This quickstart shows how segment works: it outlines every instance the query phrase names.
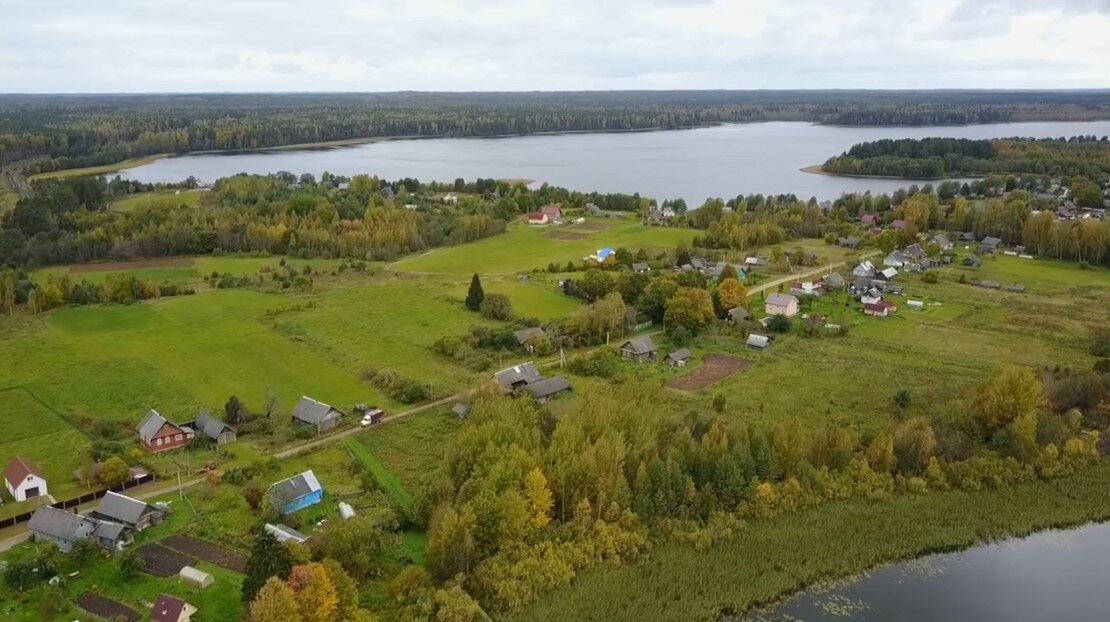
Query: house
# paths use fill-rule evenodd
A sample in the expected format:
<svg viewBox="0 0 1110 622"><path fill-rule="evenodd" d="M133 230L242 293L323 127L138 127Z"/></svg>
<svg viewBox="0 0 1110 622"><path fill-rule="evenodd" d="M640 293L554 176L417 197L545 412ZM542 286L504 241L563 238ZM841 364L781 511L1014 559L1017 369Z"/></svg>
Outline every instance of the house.
<svg viewBox="0 0 1110 622"><path fill-rule="evenodd" d="M289 514L320 502L323 497L323 488L311 469L275 483L270 486L265 495L271 506L283 514Z"/></svg>
<svg viewBox="0 0 1110 622"><path fill-rule="evenodd" d="M852 272L853 276L870 278L875 274L875 266L869 260L865 260L854 267Z"/></svg>
<svg viewBox="0 0 1110 622"><path fill-rule="evenodd" d="M936 244L942 251L946 252L952 250L954 245L945 234L936 234L932 239L932 243Z"/></svg>
<svg viewBox="0 0 1110 622"><path fill-rule="evenodd" d="M728 319L734 323L746 320L750 318L750 312L744 307L741 306L728 310Z"/></svg>
<svg viewBox="0 0 1110 622"><path fill-rule="evenodd" d="M745 260L745 264L749 266L756 267L762 267L768 265L768 259L762 257L752 256L748 256Z"/></svg>
<svg viewBox="0 0 1110 622"><path fill-rule="evenodd" d="M640 362L647 360L655 361L658 356L658 348L653 342L650 336L646 335L630 339L621 344L620 349L621 357Z"/></svg>
<svg viewBox="0 0 1110 622"><path fill-rule="evenodd" d="M348 191L350 186L349 182L341 182L337 184L337 190L344 191Z"/></svg>
<svg viewBox="0 0 1110 622"><path fill-rule="evenodd" d="M882 301L882 295L876 288L871 288L863 293L860 298L860 302L865 305L872 304L876 304Z"/></svg>
<svg viewBox="0 0 1110 622"><path fill-rule="evenodd" d="M779 315L783 315L789 317L797 314L799 310L798 305L798 301L795 296L776 292L767 297L765 301L765 311L768 316Z"/></svg>
<svg viewBox="0 0 1110 622"><path fill-rule="evenodd" d="M861 241L859 237L855 236L850 236L846 237L841 237L837 238L837 244L842 247L849 248L856 248Z"/></svg>
<svg viewBox="0 0 1110 622"><path fill-rule="evenodd" d="M547 224L549 220L548 216L540 212L533 212L528 214L528 223L532 225L540 225Z"/></svg>
<svg viewBox="0 0 1110 622"><path fill-rule="evenodd" d="M958 239L962 242L972 242L976 241L976 237L973 231L968 231L966 232L962 232L958 234Z"/></svg>
<svg viewBox="0 0 1110 622"><path fill-rule="evenodd" d="M664 359L667 364L676 367L683 367L691 359L692 355L688 348L681 348L668 354Z"/></svg>
<svg viewBox="0 0 1110 622"><path fill-rule="evenodd" d="M875 274L875 279L886 281L890 281L898 275L898 272L895 268L891 267L883 270Z"/></svg>
<svg viewBox="0 0 1110 622"><path fill-rule="evenodd" d="M526 386L525 389L537 402L544 402L562 393L571 391L572 387L564 376L553 376L555 377L541 379Z"/></svg>
<svg viewBox="0 0 1110 622"><path fill-rule="evenodd" d="M637 262L632 264L632 268L634 272L641 274L645 273L650 272L651 268L650 268L649 264L641 262Z"/></svg>
<svg viewBox="0 0 1110 622"><path fill-rule="evenodd" d="M837 273L832 273L823 278L826 288L834 288L838 289L844 287L846 283L844 277Z"/></svg>
<svg viewBox="0 0 1110 622"><path fill-rule="evenodd" d="M183 566L179 573L179 578L181 582L196 588L201 589L208 587L215 581L211 574L200 570L192 566Z"/></svg>
<svg viewBox="0 0 1110 622"><path fill-rule="evenodd" d="M35 512L28 523L28 529L36 541L48 541L54 543L62 552L69 552L78 541L90 539L108 550L118 551L131 541L127 529L124 525L107 521L101 521L50 506L41 506Z"/></svg>
<svg viewBox="0 0 1110 622"><path fill-rule="evenodd" d="M877 224L878 220L878 216L874 214L865 214L860 217L860 222L864 225L873 226Z"/></svg>
<svg viewBox="0 0 1110 622"><path fill-rule="evenodd" d="M549 221L554 221L561 218L561 210L559 206L553 204L549 204L540 208L539 213L543 214Z"/></svg>
<svg viewBox="0 0 1110 622"><path fill-rule="evenodd" d="M691 267L699 271L704 271L709 268L707 263L704 259L697 257L693 257L690 262Z"/></svg>
<svg viewBox="0 0 1110 622"><path fill-rule="evenodd" d="M893 251L884 258L883 265L888 267L899 268L903 267L907 261L907 258L899 251Z"/></svg>
<svg viewBox="0 0 1110 622"><path fill-rule="evenodd" d="M925 258L927 254L923 247L918 243L914 243L903 249L902 253L905 257L916 260L921 260Z"/></svg>
<svg viewBox="0 0 1110 622"><path fill-rule="evenodd" d="M869 316L886 317L894 310L894 304L888 301L878 301L880 302L865 304L864 307L864 313Z"/></svg>
<svg viewBox="0 0 1110 622"><path fill-rule="evenodd" d="M1001 243L1000 239L996 237L986 237L980 242L979 251L980 254L992 253L996 251Z"/></svg>
<svg viewBox="0 0 1110 622"><path fill-rule="evenodd" d="M465 419L468 415L470 409L469 405L464 402L457 402L452 408L452 414L460 419Z"/></svg>
<svg viewBox="0 0 1110 622"><path fill-rule="evenodd" d="M597 250L595 254L584 257L584 261L588 262L593 261L599 263L603 263L611 256L615 254L615 251L609 247L605 247Z"/></svg>
<svg viewBox="0 0 1110 622"><path fill-rule="evenodd" d="M801 295L805 295L820 296L824 290L824 285L822 281L812 282L804 282L796 281L791 284L791 289L790 293L796 296Z"/></svg>
<svg viewBox="0 0 1110 622"><path fill-rule="evenodd" d="M533 339L544 338L545 334L542 328L538 327L530 327L514 331L513 333L518 345L524 348L527 352L532 353L534 350Z"/></svg>
<svg viewBox="0 0 1110 622"><path fill-rule="evenodd" d="M283 524L277 524L265 523L264 530L274 536L280 542L292 541L301 544L307 541L308 537L290 527Z"/></svg>
<svg viewBox="0 0 1110 622"><path fill-rule="evenodd" d="M196 607L179 598L165 594L160 594L155 601L151 610L151 622L190 622L193 614L199 610Z"/></svg>
<svg viewBox="0 0 1110 622"><path fill-rule="evenodd" d="M134 531L141 531L150 526L160 523L165 515L165 510L161 507L150 504L109 490L101 499L97 508L87 515L91 518L103 521L109 521L123 525Z"/></svg>
<svg viewBox="0 0 1110 622"><path fill-rule="evenodd" d="M980 257L976 255L971 255L962 260L962 265L969 267L980 268L982 264L982 261Z"/></svg>
<svg viewBox="0 0 1110 622"><path fill-rule="evenodd" d="M903 295L904 291L903 287L897 285L887 284L884 290L883 289L884 294L897 295Z"/></svg>
<svg viewBox="0 0 1110 622"><path fill-rule="evenodd" d="M526 386L542 379L542 376L533 362L529 361L521 364L498 371L494 375L495 380L507 391L512 391Z"/></svg>
<svg viewBox="0 0 1110 622"><path fill-rule="evenodd" d="M230 426L207 412L201 412L193 423L188 426L193 429L197 433L215 442L217 446L231 443L236 441L236 431Z"/></svg>
<svg viewBox="0 0 1110 622"><path fill-rule="evenodd" d="M771 343L771 337L753 333L748 335L746 343L749 347L762 350L768 348Z"/></svg>
<svg viewBox="0 0 1110 622"><path fill-rule="evenodd" d="M383 197L388 199L392 199L396 196L394 191L392 187L388 185L382 187L379 193Z"/></svg>
<svg viewBox="0 0 1110 622"><path fill-rule="evenodd" d="M292 411L292 420L295 424L315 427L318 434L336 427L340 424L343 416L342 412L327 404L303 395Z"/></svg>
<svg viewBox="0 0 1110 622"><path fill-rule="evenodd" d="M9 493L17 503L48 494L48 486L44 474L36 464L20 456L15 456L4 469L4 476L6 487Z"/></svg>
<svg viewBox="0 0 1110 622"><path fill-rule="evenodd" d="M165 451L183 447L192 439L194 434L192 430L168 421L155 410L151 409L143 419L137 428L140 442L148 451L155 452Z"/></svg>

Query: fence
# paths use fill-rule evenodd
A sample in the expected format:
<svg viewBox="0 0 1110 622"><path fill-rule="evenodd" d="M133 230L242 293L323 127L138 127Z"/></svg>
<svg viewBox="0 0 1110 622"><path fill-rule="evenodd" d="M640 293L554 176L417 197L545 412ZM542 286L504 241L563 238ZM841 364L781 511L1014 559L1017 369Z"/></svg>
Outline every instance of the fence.
<svg viewBox="0 0 1110 622"><path fill-rule="evenodd" d="M109 492L121 492L139 485L155 481L155 477L151 474L147 473L117 485L88 493L81 496L50 504L50 506L58 509L67 510L101 498ZM0 521L0 530L29 521L34 514L32 510Z"/></svg>

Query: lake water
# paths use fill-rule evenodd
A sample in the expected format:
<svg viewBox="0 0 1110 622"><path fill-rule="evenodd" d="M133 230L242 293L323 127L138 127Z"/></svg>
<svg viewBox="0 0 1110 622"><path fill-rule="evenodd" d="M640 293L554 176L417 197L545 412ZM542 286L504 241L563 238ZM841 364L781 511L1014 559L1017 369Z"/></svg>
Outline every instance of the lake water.
<svg viewBox="0 0 1110 622"><path fill-rule="evenodd" d="M1024 538L977 547L960 553L936 555L877 570L860 579L845 584L806 591L776 607L744 618L745 622L811 622L841 620L919 622L1013 622L1017 621L1104 622L1110 619L1110 591L1106 586L1110 560L1110 524L1095 524L1072 530L1043 532Z"/></svg>
<svg viewBox="0 0 1110 622"><path fill-rule="evenodd" d="M653 132L546 135L497 138L399 140L328 149L192 155L164 159L123 172L123 177L148 182L177 182L191 175L205 182L242 172L260 174L287 171L294 173L374 174L389 179L409 177L425 180L451 181L457 178L524 178L584 191L638 193L658 199L682 197L694 207L707 197L728 198L751 193L793 193L802 198L835 199L843 193L856 191L889 192L912 183L900 180L843 178L803 172L800 168L821 163L857 143L884 138L944 136L974 138L1110 135L1110 121L1090 122L1053 122L932 127L835 127L793 122L760 123Z"/></svg>

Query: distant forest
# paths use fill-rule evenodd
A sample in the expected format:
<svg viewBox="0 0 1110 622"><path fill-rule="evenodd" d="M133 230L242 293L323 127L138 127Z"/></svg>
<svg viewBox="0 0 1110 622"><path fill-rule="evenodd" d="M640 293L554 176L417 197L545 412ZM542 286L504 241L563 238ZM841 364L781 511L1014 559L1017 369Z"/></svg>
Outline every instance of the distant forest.
<svg viewBox="0 0 1110 622"><path fill-rule="evenodd" d="M155 154L210 150L228 151L382 136L489 136L575 131L616 131L683 128L723 123L781 120L850 125L938 125L1040 120L1084 120L1110 118L1110 91L619 91L609 92L306 94L24 95L0 95L0 167L18 162L25 174L108 164Z"/></svg>
<svg viewBox="0 0 1110 622"><path fill-rule="evenodd" d="M933 179L958 176L977 175L1031 174L1055 176L1080 177L1101 182L1110 176L1110 137L1079 136L1065 139L1043 139L1013 138L984 140L945 138L903 139L886 139L858 144L839 156L832 157L822 165L822 170L833 174L882 176L912 179Z"/></svg>

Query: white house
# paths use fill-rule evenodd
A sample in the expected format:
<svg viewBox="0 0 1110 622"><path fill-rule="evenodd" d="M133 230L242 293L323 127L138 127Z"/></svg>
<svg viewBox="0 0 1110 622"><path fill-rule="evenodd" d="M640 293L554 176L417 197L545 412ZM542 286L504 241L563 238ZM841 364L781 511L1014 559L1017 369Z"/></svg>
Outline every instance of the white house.
<svg viewBox="0 0 1110 622"><path fill-rule="evenodd" d="M43 473L39 467L32 462L17 455L7 466L4 471L5 484L9 493L17 503L33 498L43 496L48 494L47 482Z"/></svg>

